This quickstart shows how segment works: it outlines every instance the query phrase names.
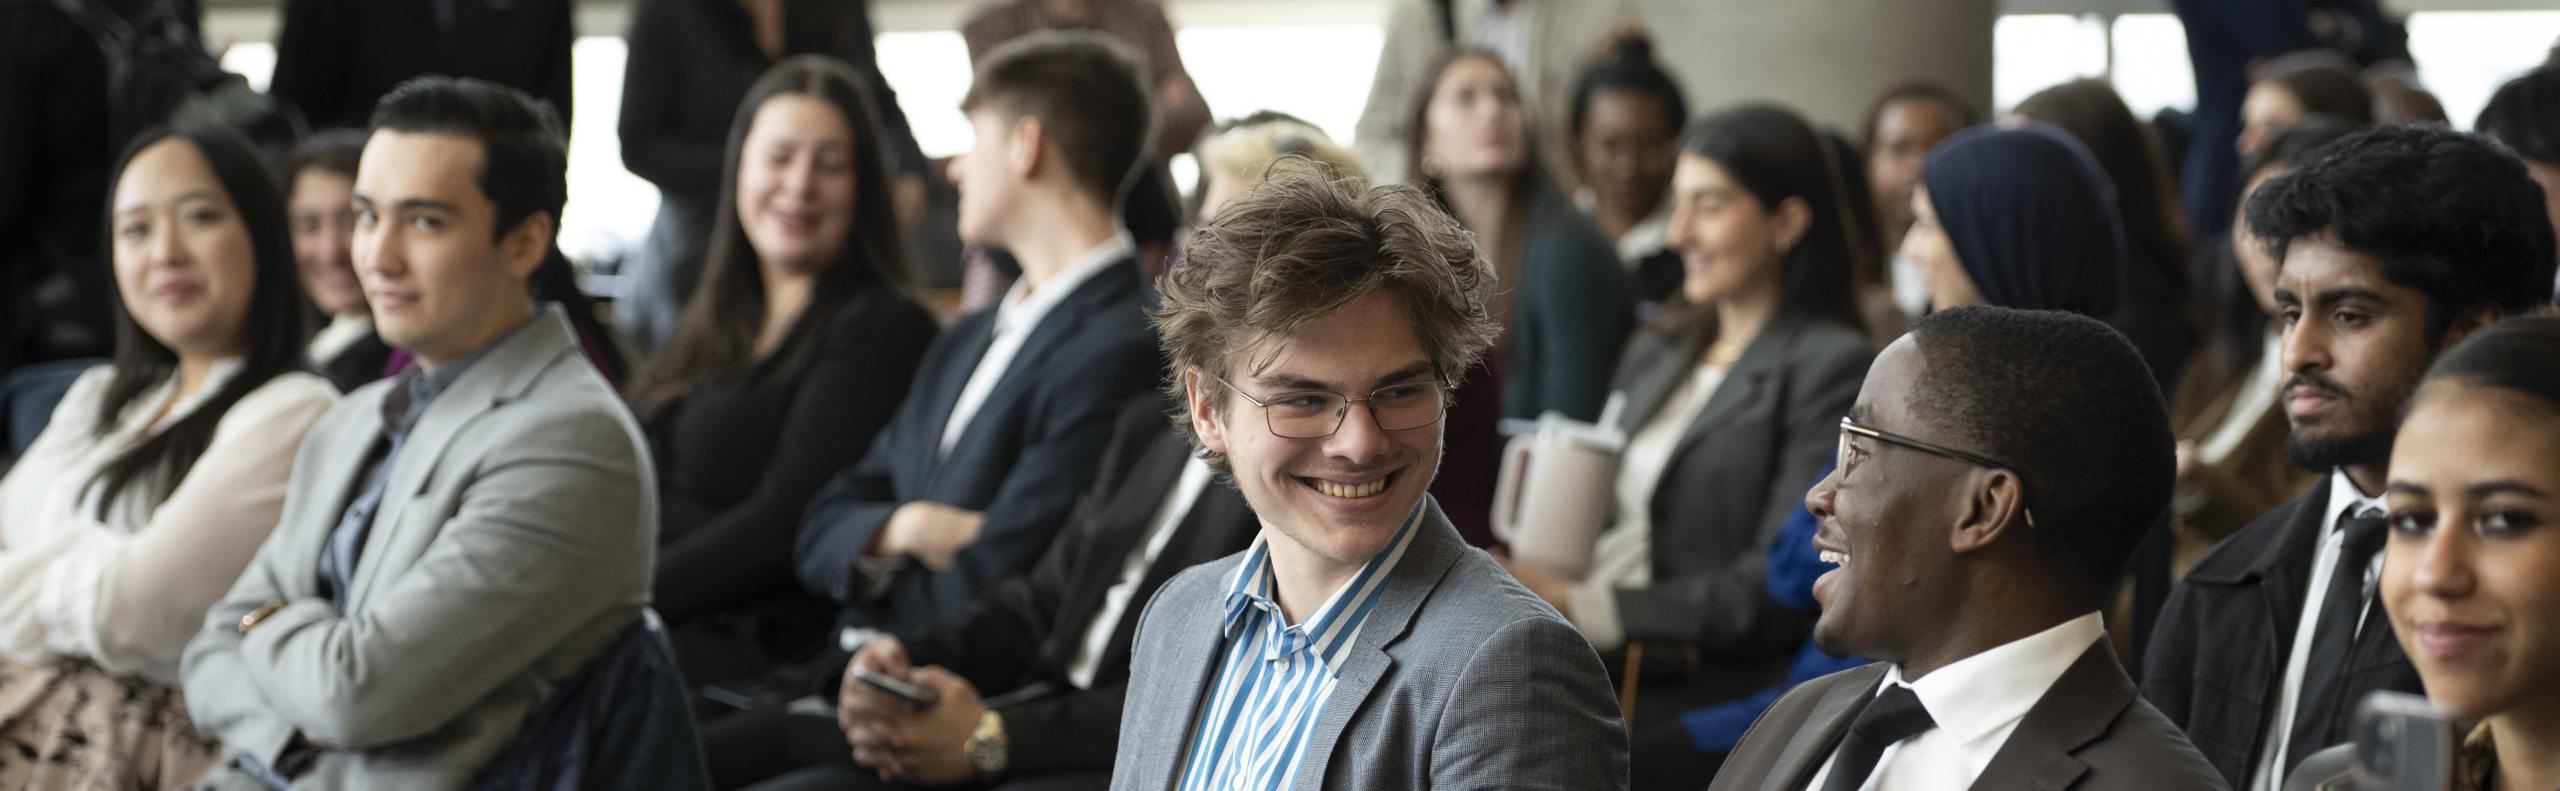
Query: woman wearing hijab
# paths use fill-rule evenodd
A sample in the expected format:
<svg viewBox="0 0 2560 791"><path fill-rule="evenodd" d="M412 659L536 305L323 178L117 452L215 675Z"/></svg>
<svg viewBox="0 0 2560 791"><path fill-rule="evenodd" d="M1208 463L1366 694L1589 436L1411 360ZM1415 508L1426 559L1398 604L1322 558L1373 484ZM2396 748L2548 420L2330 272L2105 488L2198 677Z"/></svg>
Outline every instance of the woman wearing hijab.
<svg viewBox="0 0 2560 791"><path fill-rule="evenodd" d="M1977 304L2072 311L2103 318L2114 310L2119 273L2125 256L2124 232L2111 203L2106 176L2090 153L2065 132L2046 124L2032 122L2016 128L1974 127L1951 138L1930 157L1922 172L1922 188L1913 192L1914 226L1904 239L1902 252L1918 263L1929 290L1932 311Z"/></svg>

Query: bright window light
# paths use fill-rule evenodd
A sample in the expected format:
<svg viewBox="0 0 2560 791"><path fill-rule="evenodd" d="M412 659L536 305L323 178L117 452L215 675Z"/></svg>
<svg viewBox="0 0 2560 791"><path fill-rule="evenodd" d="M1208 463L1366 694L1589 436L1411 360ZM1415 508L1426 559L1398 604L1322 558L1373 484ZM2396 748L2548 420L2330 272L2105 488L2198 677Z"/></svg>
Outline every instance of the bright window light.
<svg viewBox="0 0 2560 791"><path fill-rule="evenodd" d="M659 196L655 186L626 170L620 159L617 125L627 51L624 40L616 35L577 38L572 53L574 111L568 152L567 197L558 237L561 251L574 260L585 262L619 261L639 249L658 208Z"/></svg>
<svg viewBox="0 0 2560 791"><path fill-rule="evenodd" d="M2468 129L2497 87L2545 61L2560 35L2560 11L2500 11L2496 12L2419 12L2408 18L2409 47L2424 84L2440 99L2453 126Z"/></svg>
<svg viewBox="0 0 2560 791"><path fill-rule="evenodd" d="M277 58L276 50L273 44L266 42L234 43L224 49L219 64L224 71L242 75L254 90L264 92L268 89Z"/></svg>
<svg viewBox="0 0 2560 791"><path fill-rule="evenodd" d="M1179 31L1176 42L1189 71L1215 117L1238 118L1262 110L1277 110L1307 120L1345 146L1349 145L1373 78L1383 40L1382 30L1376 25L1336 26L1196 27Z"/></svg>
<svg viewBox="0 0 2560 791"><path fill-rule="evenodd" d="M2136 116L2147 120L2166 107L2192 111L2196 103L2193 72L2182 23L2173 14L2129 14L2116 17L2112 30L2114 53L2112 83Z"/></svg>
<svg viewBox="0 0 2560 791"><path fill-rule="evenodd" d="M878 35L875 46L880 70L897 94L898 101L925 156L938 158L963 153L973 145L974 133L958 107L974 77L964 40L956 31L933 32L895 32Z"/></svg>
<svg viewBox="0 0 2560 791"><path fill-rule="evenodd" d="M2004 112L2041 89L2077 78L2101 76L2107 72L2107 38L2104 25L2094 16L2081 17L2057 14L2005 15L1996 20L1994 35L1994 101L1997 112Z"/></svg>

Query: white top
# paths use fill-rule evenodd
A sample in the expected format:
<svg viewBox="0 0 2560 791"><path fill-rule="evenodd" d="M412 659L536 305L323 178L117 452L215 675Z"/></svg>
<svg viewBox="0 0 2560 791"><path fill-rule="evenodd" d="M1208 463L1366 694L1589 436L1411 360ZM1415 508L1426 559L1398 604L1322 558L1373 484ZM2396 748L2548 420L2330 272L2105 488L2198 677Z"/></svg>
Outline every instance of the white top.
<svg viewBox="0 0 2560 791"><path fill-rule="evenodd" d="M1098 663L1137 589L1160 554L1215 474L1205 461L1193 456L1186 464L1175 486L1168 492L1150 523L1145 539L1124 561L1118 581L1108 589L1102 606L1088 626L1067 666L1068 680L1078 689L1090 689L1098 669Z"/></svg>
<svg viewBox="0 0 2560 791"><path fill-rule="evenodd" d="M2243 382L2241 390L2220 422L2198 447L2199 461L2207 465L2218 464L2234 452L2249 432L2275 403L2286 377L2282 361L2280 334L2271 331L2266 334L2262 354Z"/></svg>
<svg viewBox="0 0 2560 791"><path fill-rule="evenodd" d="M1623 268L1633 273L1641 262L1668 249L1668 234L1670 227L1672 201L1665 198L1655 212L1616 239L1616 247Z"/></svg>
<svg viewBox="0 0 2560 791"><path fill-rule="evenodd" d="M1949 664L1915 682L1904 682L1898 665L1888 669L1878 691L1898 685L1910 688L1938 726L1886 748L1860 791L1931 791L1970 788L2027 714L2061 676L2105 634L2099 615L2094 611L2041 632ZM1837 759L1837 749L1805 788L1821 789Z"/></svg>
<svg viewBox="0 0 2560 791"><path fill-rule="evenodd" d="M996 307L992 341L958 396L939 444L939 455L948 455L1028 338L1046 316L1080 286L1113 263L1132 255L1136 246L1125 230L1076 260L1033 291L1027 278L1017 279Z"/></svg>
<svg viewBox="0 0 2560 791"><path fill-rule="evenodd" d="M325 364L335 359L373 331L373 320L368 316L352 319L335 317L313 337L308 346L309 357L316 364Z"/></svg>
<svg viewBox="0 0 2560 791"><path fill-rule="evenodd" d="M1596 540L1592 570L1575 588L1567 616L1598 650L1612 650L1625 644L1625 636L1616 606L1615 589L1650 586L1650 504L1665 472L1690 428L1720 385L1728 368L1701 364L1668 397L1663 407L1631 436L1621 455L1616 480L1616 520Z"/></svg>
<svg viewBox="0 0 2560 791"><path fill-rule="evenodd" d="M2251 791L2271 791L2282 787L2284 760L2289 747L2290 730L2299 707L2301 692L2322 606L2343 549L2342 520L2366 509L2388 512L2383 498L2363 496L2342 469L2332 472L2325 527L2319 542L2279 692L2275 715L2267 719L2256 766L2249 775ZM2379 551L2368 563L2364 589L2370 594L2382 560Z"/></svg>
<svg viewBox="0 0 2560 791"><path fill-rule="evenodd" d="M153 485L128 486L100 521L97 510L99 491L90 485L102 469L135 444L193 412L242 368L237 358L217 363L205 382L153 426L144 426L168 404L175 386L165 380L137 396L103 438L95 433L95 417L112 377L112 366L102 364L82 374L59 402L46 428L0 483L0 653L30 665L59 655L89 659L112 673L136 673L163 683L177 682L180 655L214 603L231 587L278 520L295 455L304 434L337 400L336 389L325 379L303 372L282 373L241 398L223 415L207 448L165 500L152 500Z"/></svg>

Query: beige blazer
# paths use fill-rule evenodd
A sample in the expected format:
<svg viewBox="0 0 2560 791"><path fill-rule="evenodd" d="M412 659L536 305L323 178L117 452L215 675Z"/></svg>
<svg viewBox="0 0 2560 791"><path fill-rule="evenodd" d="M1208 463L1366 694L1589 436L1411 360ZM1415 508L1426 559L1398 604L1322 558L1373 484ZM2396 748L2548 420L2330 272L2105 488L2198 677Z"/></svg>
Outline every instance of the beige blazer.
<svg viewBox="0 0 2560 791"><path fill-rule="evenodd" d="M586 360L564 315L555 306L489 351L427 408L389 472L389 483L356 570L347 612L339 615L318 589L317 558L354 490L361 460L380 435L387 380L357 389L314 425L297 454L279 525L185 651L182 673L192 719L231 747L274 767L297 737L327 748L292 788L461 789L515 734L523 718L631 623L648 601L656 528L653 474L640 430L613 389ZM287 603L244 637L238 621L272 599ZM244 787L219 768L208 786Z"/></svg>

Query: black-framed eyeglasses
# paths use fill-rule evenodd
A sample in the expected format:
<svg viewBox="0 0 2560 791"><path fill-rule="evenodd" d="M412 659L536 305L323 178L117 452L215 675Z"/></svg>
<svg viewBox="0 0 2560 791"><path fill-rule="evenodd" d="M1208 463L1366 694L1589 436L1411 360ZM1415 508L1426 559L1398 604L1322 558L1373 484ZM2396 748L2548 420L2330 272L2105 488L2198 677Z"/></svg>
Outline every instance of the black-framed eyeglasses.
<svg viewBox="0 0 2560 791"><path fill-rule="evenodd" d="M2015 470L2012 466L1983 456L1856 424L1852 418L1844 416L1840 423L1840 434L1836 455L1839 477L1846 478L1860 460L1852 440L1852 436L1862 436L1990 469ZM2022 507L2022 514L2027 525L2032 528L2035 524L2031 511Z"/></svg>
<svg viewBox="0 0 2560 791"><path fill-rule="evenodd" d="M1438 422L1444 413L1443 383L1435 379L1393 384L1375 390L1365 398L1351 398L1339 393L1324 391L1292 391L1260 399L1213 373L1212 377L1264 411L1268 428L1276 436L1288 439L1317 439L1329 437L1340 429L1351 403L1366 402L1381 431L1402 431L1423 428Z"/></svg>

